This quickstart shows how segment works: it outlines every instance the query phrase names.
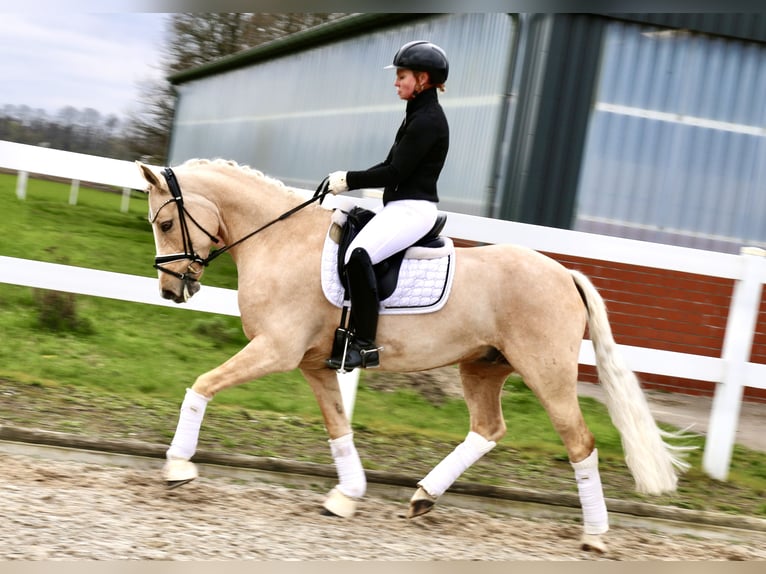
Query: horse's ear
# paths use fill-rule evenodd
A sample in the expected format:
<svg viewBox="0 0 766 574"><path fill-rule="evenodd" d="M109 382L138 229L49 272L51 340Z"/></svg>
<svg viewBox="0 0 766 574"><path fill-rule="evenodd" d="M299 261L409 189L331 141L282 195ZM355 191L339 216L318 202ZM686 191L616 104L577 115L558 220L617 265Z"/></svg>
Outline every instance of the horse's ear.
<svg viewBox="0 0 766 574"><path fill-rule="evenodd" d="M159 179L152 169L148 166L139 161L135 161L136 164L140 170L142 175L147 182L153 187L160 188L160 183Z"/></svg>

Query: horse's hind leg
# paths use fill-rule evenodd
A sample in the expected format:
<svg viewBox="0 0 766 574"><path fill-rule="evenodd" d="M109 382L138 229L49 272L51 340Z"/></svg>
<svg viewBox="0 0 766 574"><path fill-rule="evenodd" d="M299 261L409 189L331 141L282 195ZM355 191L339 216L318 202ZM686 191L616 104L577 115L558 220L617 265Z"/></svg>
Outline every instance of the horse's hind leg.
<svg viewBox="0 0 766 574"><path fill-rule="evenodd" d="M534 391L547 413L555 429L561 438L567 450L570 462L573 467L583 514L583 534L581 542L583 549L606 552L606 546L599 536L608 530L608 517L598 467L598 454L594 446L594 437L588 428L582 415L577 394L577 362L573 361L567 365L558 362L557 367L537 369L527 367L522 375L527 385Z"/></svg>
<svg viewBox="0 0 766 574"><path fill-rule="evenodd" d="M424 514L431 510L436 501L454 482L464 471L495 446L496 442L505 435L506 429L501 407L501 394L504 382L512 370L506 363L491 363L486 360L460 364L460 370L464 395L470 416L470 430L464 442L459 445L418 483L419 487L411 499L408 515L411 518Z"/></svg>

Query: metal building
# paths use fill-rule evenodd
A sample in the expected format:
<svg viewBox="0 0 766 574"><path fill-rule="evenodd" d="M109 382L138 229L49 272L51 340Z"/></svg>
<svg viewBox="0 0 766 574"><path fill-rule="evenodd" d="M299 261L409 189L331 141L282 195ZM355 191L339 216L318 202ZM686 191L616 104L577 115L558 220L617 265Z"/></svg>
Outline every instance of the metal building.
<svg viewBox="0 0 766 574"><path fill-rule="evenodd" d="M761 14L467 14L362 14L345 18L172 76L179 98L169 154L172 164L194 157L222 157L248 164L292 185L312 189L328 172L339 169L363 169L384 159L405 109L393 88L393 72L384 69L400 45L412 39L428 39L442 46L450 57L450 78L440 99L451 126L451 148L439 185L441 209L723 251L737 251L742 244L766 246L766 20Z"/></svg>

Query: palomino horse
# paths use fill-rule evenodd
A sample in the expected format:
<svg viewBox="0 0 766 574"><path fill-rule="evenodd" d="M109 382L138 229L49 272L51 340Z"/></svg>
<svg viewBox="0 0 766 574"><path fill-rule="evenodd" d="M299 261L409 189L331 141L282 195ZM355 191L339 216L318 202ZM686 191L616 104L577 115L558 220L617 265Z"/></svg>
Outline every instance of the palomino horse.
<svg viewBox="0 0 766 574"><path fill-rule="evenodd" d="M380 370L406 372L458 364L471 423L467 438L421 481L410 502L409 517L427 513L457 477L497 443L507 430L501 409L501 393L507 377L515 370L538 397L565 446L574 471L583 513L583 548L606 550L600 535L609 530L594 439L581 414L577 394L578 356L587 321L596 355L599 378L606 391L609 413L622 437L627 464L640 492L659 493L676 490L678 470L687 466L675 448L666 443L651 414L635 375L624 365L612 336L603 300L587 278L530 249L509 244L455 249L454 282L447 303L434 313L382 315L379 322ZM358 500L365 493L366 480L343 404L335 371L326 367L341 311L324 296L320 281L321 255L331 221L331 210L302 201L300 194L255 170L226 161L191 160L173 170L158 171L137 163L148 184L149 217L154 229L161 296L182 304L197 291L214 242L230 253L238 269L238 300L243 328L250 343L220 366L199 376L185 395L163 474L170 487L195 479L198 470L192 462L207 401L220 391L274 372L300 369L312 389L324 419L339 480L325 500L323 513L352 517Z"/></svg>

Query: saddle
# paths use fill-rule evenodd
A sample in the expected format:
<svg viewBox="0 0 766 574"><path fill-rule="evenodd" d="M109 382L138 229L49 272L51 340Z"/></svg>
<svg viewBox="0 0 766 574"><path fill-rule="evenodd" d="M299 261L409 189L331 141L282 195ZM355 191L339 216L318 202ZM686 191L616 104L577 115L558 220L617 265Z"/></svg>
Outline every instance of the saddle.
<svg viewBox="0 0 766 574"><path fill-rule="evenodd" d="M345 255L350 244L359 232L374 216L375 212L359 206L355 206L346 213L346 222L340 229L340 233L337 238L338 246L338 255L337 262L338 274L344 288L348 293L348 287L344 271ZM408 248L395 254L373 266L377 282L379 299L384 300L391 296L396 288L402 263ZM440 235L446 223L447 214L440 212L433 227L410 247L417 247L427 249L445 248L446 242Z"/></svg>

